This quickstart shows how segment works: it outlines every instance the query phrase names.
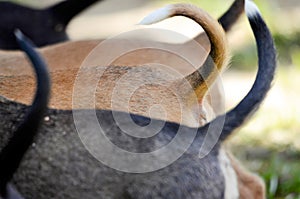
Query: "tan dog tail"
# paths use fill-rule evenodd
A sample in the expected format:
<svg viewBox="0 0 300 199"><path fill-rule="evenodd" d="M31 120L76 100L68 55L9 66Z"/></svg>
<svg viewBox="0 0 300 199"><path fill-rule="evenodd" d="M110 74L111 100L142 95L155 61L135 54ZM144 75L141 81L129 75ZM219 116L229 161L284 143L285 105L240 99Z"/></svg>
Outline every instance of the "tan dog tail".
<svg viewBox="0 0 300 199"><path fill-rule="evenodd" d="M235 0L226 12L221 16L220 16L218 20L225 32L226 32L230 31L232 27L238 20L244 11L244 0ZM207 37L205 33L202 32L196 36L193 40L197 42L202 45L207 45L207 46L211 45L208 43ZM208 47L207 50L209 50Z"/></svg>
<svg viewBox="0 0 300 199"><path fill-rule="evenodd" d="M276 68L276 52L274 42L271 34L269 29L261 15L259 10L255 4L255 3L249 0L245 0L245 10L253 33L255 37L257 46L258 62L258 70L255 81L251 89L238 105L231 110L224 114L219 116L215 119L199 129L199 135L203 136L207 132L208 128L216 131L209 131L213 134L218 132L217 131L221 130L220 136L218 140L220 144L224 140L229 136L239 127L245 123L247 119L253 115L253 114L259 107L271 87L275 72ZM210 135L215 137L216 135Z"/></svg>
<svg viewBox="0 0 300 199"><path fill-rule="evenodd" d="M227 42L225 37L225 33L218 21L211 17L208 13L201 9L195 6L188 4L176 4L172 5L169 5L154 12L144 18L140 24L147 25L155 23L174 16L184 16L189 18L193 20L199 24L204 30L208 36L211 44L210 58L207 59L203 66L202 66L184 78L184 81L188 81L192 87L198 99L202 99L207 91L209 86L212 84L217 76L219 70L221 70L228 62L228 57ZM177 83L181 84L182 80ZM191 92L189 91L182 91L185 92Z"/></svg>

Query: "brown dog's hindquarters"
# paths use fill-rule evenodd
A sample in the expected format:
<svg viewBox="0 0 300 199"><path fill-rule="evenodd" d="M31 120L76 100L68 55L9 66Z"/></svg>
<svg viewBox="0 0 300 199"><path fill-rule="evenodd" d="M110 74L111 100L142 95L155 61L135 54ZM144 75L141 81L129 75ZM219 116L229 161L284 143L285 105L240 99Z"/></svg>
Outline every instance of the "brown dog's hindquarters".
<svg viewBox="0 0 300 199"><path fill-rule="evenodd" d="M94 40L92 41L80 41L68 42L47 47L40 49L39 51L47 61L51 75L53 88L49 107L59 109L71 109L72 105L70 101L72 97L73 86L75 77L82 63L89 54L102 40ZM2 52L0 54L0 58L2 65L0 85L0 91L1 95L18 102L30 105L34 89L34 77L30 70L25 58L20 52ZM143 49L138 53L134 53L132 55L127 55L113 63L114 65L119 66L139 67L148 63L152 63L158 60L163 64L170 66L181 71L187 71L187 68L191 68L191 64L187 64L187 63L177 59L173 60L172 55L164 53L160 51L147 51L147 49ZM196 54L194 56L199 64L195 65L198 69L202 65L208 54L210 49L210 45L205 33L201 33L199 37L204 36L208 44L199 41L195 38L196 41L208 51L203 55L198 52L199 48L195 49L190 49L188 44L180 44L172 45L164 43L163 48L173 49L174 48L184 50L186 54ZM222 26L224 19L229 20L232 26L239 17L241 13L235 16L236 11L235 7L231 7L227 12L228 13L235 17L228 18L223 15L220 19ZM107 50L114 50L128 44L118 41L112 48ZM203 82L203 78L196 74L192 84L197 86L197 82ZM199 102L204 106L202 102L205 91L201 92L198 88L199 96ZM145 43L148 41L133 41L134 44ZM189 74L195 71L193 66L192 70L189 70L185 75ZM200 85L197 87L209 87L204 82L202 86ZM213 21L215 22L207 21L207 23L217 24L216 20ZM194 104L190 106L198 106L198 104ZM243 0L237 0L234 2L239 2ZM214 70L205 70L214 72ZM61 90L65 90L65 92L61 92ZM201 115L197 113L196 115ZM181 122L177 120L176 122Z"/></svg>
<svg viewBox="0 0 300 199"><path fill-rule="evenodd" d="M223 142L234 130L242 125L245 120L263 99L269 88L274 75L275 63L275 52L273 42L269 31L256 9L248 15L256 37L259 54L259 67L258 74L252 89L239 105L226 114L220 116L204 127L194 128L171 122L142 116L137 114L108 109L78 109L73 112L81 116L74 123L74 114L69 110L48 110L47 115L50 119L44 123L36 140L35 146L28 151L27 155L13 179L19 191L27 198L37 198L41 199L56 198L69 198L74 199L85 198L89 199L98 198L104 198L137 199L141 198L174 199L188 198L192 199L207 198L211 199L230 198L235 198L239 196L230 197L230 190L221 164L228 164L228 160L221 161L220 157L223 153L221 146ZM207 141L205 137L207 133L218 135L219 129L221 137L205 157L199 158L199 150ZM17 112L23 105L16 106L13 102L4 101L0 114L1 117L9 112ZM180 151L185 153L169 165L165 165L157 169L152 169L160 160L167 161ZM167 76L153 73L150 68L146 72L142 70L139 77L145 78L145 73L150 77L155 76L161 79ZM134 158L123 155L124 150L130 154L144 155L155 152L147 158ZM147 128L149 124L163 124L162 128L154 135L153 129ZM102 88L99 93L108 89L113 78L101 82ZM8 114L0 123L3 126L15 118ZM128 135L134 127L134 133L142 136L153 135L147 139ZM79 138L78 132L83 141L88 141L93 150L87 150ZM116 146L113 150L102 146L106 140ZM165 149L170 143L169 153L158 154L158 150ZM116 67L117 71L122 72L131 69L127 67ZM120 90L118 97L122 98L122 91L126 91L132 83ZM141 100L136 105L138 110L144 108ZM191 143L186 149L183 143L192 138ZM105 75L114 74L114 69L110 68ZM253 4L246 2L246 8L251 10ZM102 132L106 135L105 139L98 139ZM104 154L104 160L98 157L97 153ZM144 99L148 92L139 93ZM99 125L104 132L97 131ZM96 124L89 124L96 118ZM131 118L134 122L126 120L123 118ZM143 173L137 167L147 170ZM225 122L224 126L220 123L223 119ZM179 140L176 135L183 135ZM0 129L0 137L4 131ZM89 83L87 78L83 83ZM114 167L109 164L115 162ZM104 97L109 98L105 92ZM96 71L90 71L91 75ZM115 120L121 118L120 122Z"/></svg>
<svg viewBox="0 0 300 199"><path fill-rule="evenodd" d="M238 198L239 196L233 196L229 194L233 191L225 187L230 187L230 183L223 186L225 182L219 167L213 167L217 164L214 154L221 152L220 144L235 130L242 125L247 118L255 111L264 98L268 91L272 82L276 66L276 54L272 37L265 23L261 17L255 5L251 2L247 1L245 6L250 23L257 43L258 50L259 68L256 79L251 90L245 98L237 106L227 113L217 118L203 127L199 128L197 135L193 143L186 153L178 160L170 166L154 173L135 175L132 186L128 186L127 193L131 198ZM196 159L198 157L199 149L204 142L205 134L213 134L212 137L219 132L220 138L214 148L204 158ZM260 189L255 189L256 193L250 192L256 198L264 198L263 187ZM178 128L177 124L168 123L165 125L174 129ZM212 179L206 176L205 172L211 172ZM192 131L192 129L186 129L187 137ZM172 183L176 184L176 182L178 187L174 188ZM164 133L175 133L171 130ZM174 178L175 183L171 179L172 174ZM260 180L258 185L263 186ZM241 197L246 193L240 193Z"/></svg>
<svg viewBox="0 0 300 199"><path fill-rule="evenodd" d="M42 120L48 104L50 89L50 77L49 77L46 65L43 60L40 56L33 48L33 46L30 42L20 31L16 31L16 36L21 49L24 51L31 61L35 71L37 79L37 87L34 99L32 105L25 116L24 121L18 126L16 131L14 131L12 136L9 140L5 147L1 150L0 155L0 195L4 198L11 199L15 199L19 198L16 192L13 192L13 187L8 187L8 183L11 179L18 168L21 161L24 155L33 142L33 140Z"/></svg>
<svg viewBox="0 0 300 199"><path fill-rule="evenodd" d="M212 84L215 80L219 73L227 64L229 55L228 54L227 43L224 31L218 22L201 9L187 4L179 4L175 5L170 5L160 9L152 13L143 19L141 23L146 25L155 23L174 16L184 16L189 18L193 20L199 24L204 30L207 35L209 40L211 44L211 50L209 56L206 60L202 66L193 66L197 68L191 73L180 80L173 82L173 87L177 89L180 96L184 96L184 100L188 108L193 109L193 106L197 106L199 102L201 104L208 89ZM204 115L200 112L192 113L196 116ZM201 124L204 122L197 122Z"/></svg>

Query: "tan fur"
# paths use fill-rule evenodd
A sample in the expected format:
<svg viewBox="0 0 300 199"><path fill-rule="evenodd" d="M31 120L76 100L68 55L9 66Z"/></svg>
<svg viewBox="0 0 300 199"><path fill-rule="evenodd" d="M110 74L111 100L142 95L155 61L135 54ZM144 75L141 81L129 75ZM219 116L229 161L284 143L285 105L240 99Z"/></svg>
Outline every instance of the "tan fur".
<svg viewBox="0 0 300 199"><path fill-rule="evenodd" d="M30 104L32 93L34 86L33 82L29 83L21 83L26 76L30 76L30 79L34 79L27 61L23 54L17 51L0 51L0 61L1 65L0 76L0 85L1 83L0 91L1 95L26 104ZM88 55L101 41L99 40L95 40L91 41L72 41L39 49L39 51L43 56L48 64L50 72L56 74L61 73L62 76L67 76L71 69L74 74L78 70L81 64ZM142 49L141 50L133 52L119 58L112 63L112 65L129 66L138 66L157 61L162 64L171 66L184 75L189 73L194 70L193 66L181 59L174 56L173 59L170 59L170 53L163 52L158 50ZM64 105L55 103L61 99L69 98L69 96L55 90L57 82L55 80L59 78L52 77L52 82L54 86L50 107L61 109L70 109L71 105ZM168 49L180 48L186 50L185 54L190 54L195 53L195 49L187 48L192 44L188 43L181 45L159 43L155 46L164 46L168 45ZM113 50L126 44L126 41L114 41L114 46L107 50ZM199 65L201 65L206 57L207 53L200 52L197 56ZM18 81L20 83L17 90L11 89L16 87ZM201 38L206 37L206 34L201 34ZM146 43L146 41L137 41L141 43ZM209 44L205 47L209 48ZM23 93L27 93L24 96Z"/></svg>
<svg viewBox="0 0 300 199"><path fill-rule="evenodd" d="M44 57L47 62L50 71L53 72L59 70L77 69L92 50L100 44L104 40L87 40L83 41L71 41L49 46L38 49L39 53ZM192 72L192 68L182 61L178 63L177 60L170 60L169 58L170 54L164 53L162 51L147 49L141 49L141 50L130 53L115 60L112 65L125 66L137 66L147 64L147 63L157 61L170 65L175 68L184 73ZM0 50L0 59L1 65L0 76L10 76L31 75L32 73L30 69L29 64L21 51L6 51ZM170 49L180 49L184 50L186 54L192 53L196 53L194 47L192 40L182 44L172 44L139 40L134 42L136 46L150 45L161 46ZM201 33L193 39L203 48L203 51L199 53L197 58L200 64L202 64L208 53L210 49L210 44L206 34L205 33ZM121 49L123 45L128 45L128 42L121 40L115 40L110 43L110 48L106 50L115 50L116 48ZM200 54L206 51L207 54Z"/></svg>
<svg viewBox="0 0 300 199"><path fill-rule="evenodd" d="M75 107L72 107L73 90L76 76L78 75L80 65L89 53L93 49L98 45L99 41L89 41L69 42L48 47L39 50L49 64L50 71L52 78L52 97L50 103L50 107L60 109L83 108L93 108L94 104L89 96L86 100L84 95L87 91L83 85L93 84L93 80L98 78L96 74L100 71L104 72L97 85L95 107L102 109L110 109L126 111L154 118L163 119L180 123L192 126L197 126L206 122L206 115L201 106L202 101L208 87L213 81L217 74L217 70L221 70L227 63L227 52L224 32L217 22L202 11L190 6L181 5L174 7L174 15L182 15L190 17L201 24L210 38L212 49L210 53L215 63L216 68L207 80L208 86L204 84L190 64L180 59L170 59L169 55L160 51L156 51L145 49L139 51L117 59L109 68L103 67L91 67L84 70L80 71L81 78L85 80L82 85L78 87L78 93L82 93L82 100L77 103ZM19 52L6 52L0 51L0 58L1 67L0 74L0 91L1 95L26 104L30 104L35 85L34 78L23 55ZM239 165L234 162L233 167L237 174L239 185L239 191L241 196L255 195L257 190L264 194L264 188L256 183L258 179L246 171L241 169ZM186 79L171 81L167 81L166 77L171 76L171 71L165 70L161 70L155 67L145 65L145 63L153 62L155 60L170 65L186 75ZM123 84L118 85L118 100L112 106L111 102L112 92L121 77L126 73L133 71L135 76ZM192 44L188 42L182 45L179 45L159 43L158 45L170 45L170 48L183 48L187 54L196 54L195 49L185 48ZM140 87L127 99L126 91L131 89L136 84L140 84L147 81L151 82L156 81L161 83L160 85L150 84L146 84ZM180 89L185 80L196 86L189 90L184 87ZM116 41L111 50L122 47L125 41ZM207 56L199 53L198 57L199 63L200 67ZM197 37L197 41L205 41L205 35ZM159 107L150 112L149 108L159 104ZM190 96L196 90L197 98ZM204 48L209 49L207 41ZM195 106L198 106L199 111L195 111ZM130 100L127 107L127 101Z"/></svg>
<svg viewBox="0 0 300 199"><path fill-rule="evenodd" d="M190 6L181 4L178 4L174 6L171 16L179 15L188 17L194 20L200 24L205 31L208 36L209 40L211 44L211 50L209 54L214 62L215 66L212 71L206 79L202 79L199 75L198 71L196 71L187 76L186 78L190 83L192 85L197 96L202 96L198 98L200 98L204 96L209 88L215 80L219 72L221 72L223 68L227 66L229 57L229 53L227 47L227 42L224 31L217 21L212 19L210 15L206 13L191 5ZM211 68L211 66L206 63L201 67L206 67Z"/></svg>
<svg viewBox="0 0 300 199"><path fill-rule="evenodd" d="M81 63L88 54L98 43L98 41L88 41L84 42L70 42L39 49L49 64L53 87L52 92L52 97L50 103L50 108L67 109L72 109L72 95L75 78ZM181 123L182 121L182 115L186 115L184 120L190 125L198 125L204 122L205 113L200 112L192 113L186 102L187 98L183 99L177 99L179 94L174 94L177 88L171 85L172 82L168 82L164 89L160 86L150 85L146 85L142 88L149 94L149 97L142 96L144 100L139 100L132 96L132 104L135 101L143 101L138 103L139 107L132 105L130 111L143 115L150 116L147 110L154 103L161 101L160 99L166 99L165 105L164 109L170 112L167 118L161 116L157 112L155 118L164 119ZM22 54L18 52L1 52L0 55L2 65L1 76L1 88L0 93L6 97L26 104L30 103L34 85L34 79L32 73L27 69L28 67ZM193 66L184 60L175 56L170 59L170 54L157 50L144 49L116 60L111 64L110 69L114 72L109 72L110 75L104 77L106 81L113 85L118 78L115 74L123 74L119 71L129 70L128 66L138 66L146 70L153 70L148 67L143 65L150 62L157 62L171 66L181 73L190 73L194 70ZM193 14L195 20L201 20L200 23L212 37L213 45L216 46L215 37L211 34L217 29L212 26L206 25L211 23L209 20L215 21L214 25L218 26L218 30L222 30L219 24L213 19L205 15L203 21L201 15ZM168 44L156 42L154 46L161 47L168 45L168 49L187 49L184 54L196 54L192 42L188 42L182 45L176 44ZM105 96L102 92L97 95L96 108L107 109L113 108L110 105L101 99L110 100L107 96L108 90L105 90ZM111 43L111 50L124 47L127 41L117 40ZM201 66L207 54L200 52L196 57L200 61L196 64ZM189 103L197 104L197 102L202 100L204 96L199 96L196 100L189 96ZM143 78L143 71L139 70L141 79L153 81L153 74ZM167 73L161 74L162 80L171 71L152 71L155 73ZM201 13L192 7L188 7L186 11L197 12ZM183 104L181 110L176 110L178 103ZM204 42L205 35L200 36L196 38ZM121 111L127 111L127 107L118 106ZM125 90L132 85L131 81L124 89ZM126 65L126 67L113 67L117 65ZM221 31L221 36L225 37L224 33ZM92 108L86 107L80 106L80 108ZM199 121L199 114L202 121ZM137 41L144 43L147 41ZM171 90L166 93L166 89ZM140 91L136 91L137 96ZM98 67L98 71L102 67ZM123 100L122 96L118 96ZM156 94L161 92L161 95ZM175 10L181 8L177 7ZM19 88L15 90L12 88ZM223 44L217 46L223 46Z"/></svg>
<svg viewBox="0 0 300 199"><path fill-rule="evenodd" d="M229 154L227 155L229 156L232 166L236 173L238 181L238 187L239 191L240 199L265 199L265 193L266 195L265 189L265 185L262 179L258 176L246 170L238 161L233 155Z"/></svg>
<svg viewBox="0 0 300 199"><path fill-rule="evenodd" d="M78 69L83 61L88 55L102 40L91 40L89 41L74 41L62 43L38 49L39 53L44 57L48 65L50 71L53 72L59 70ZM33 75L30 69L29 64L26 59L22 52L18 51L0 51L0 59L1 65L0 76L10 76ZM25 103L28 104L28 102Z"/></svg>

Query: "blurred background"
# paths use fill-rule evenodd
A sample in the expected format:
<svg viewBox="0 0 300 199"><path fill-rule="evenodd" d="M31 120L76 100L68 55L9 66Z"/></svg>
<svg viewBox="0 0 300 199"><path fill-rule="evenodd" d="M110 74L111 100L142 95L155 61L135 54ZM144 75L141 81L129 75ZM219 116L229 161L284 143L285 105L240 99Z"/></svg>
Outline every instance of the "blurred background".
<svg viewBox="0 0 300 199"><path fill-rule="evenodd" d="M258 112L244 127L233 136L227 144L246 167L262 176L266 181L268 198L300 199L300 109L298 105L300 97L300 0L255 0L261 10L262 14L271 30L275 40L278 52L278 70L272 90ZM195 4L203 8L216 18L228 9L233 0L126 0L106 0L97 4L75 18L68 27L68 32L72 40L108 38L121 33L138 28L137 23L146 15L155 9L169 3L183 2ZM228 35L229 44L232 54L232 63L223 76L223 82L226 98L226 108L228 109L236 104L248 91L252 85L257 67L256 46L248 22L243 15ZM170 29L181 33L189 37L197 35L201 30L194 22L181 18L169 20L156 26ZM61 0L13 0L17 2L37 7L42 7L56 3Z"/></svg>

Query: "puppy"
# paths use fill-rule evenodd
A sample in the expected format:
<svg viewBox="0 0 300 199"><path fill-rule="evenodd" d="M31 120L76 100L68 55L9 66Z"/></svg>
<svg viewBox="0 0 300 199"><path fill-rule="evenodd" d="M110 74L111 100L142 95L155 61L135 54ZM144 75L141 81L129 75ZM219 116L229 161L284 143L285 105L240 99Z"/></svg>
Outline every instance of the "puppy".
<svg viewBox="0 0 300 199"><path fill-rule="evenodd" d="M16 130L8 133L6 132L7 135L13 133L8 140L6 145L2 149L0 153L0 198L9 199L21 199L22 197L8 184L11 179L18 168L23 157L26 152L33 142L33 139L42 121L44 114L46 111L49 98L50 88L50 78L45 63L38 53L34 50L32 45L23 35L20 31L16 31L16 36L21 49L24 51L31 61L37 77L37 88L33 102L31 107L29 107L27 112L24 117L23 122L18 126ZM2 127L6 125L1 125Z"/></svg>
<svg viewBox="0 0 300 199"><path fill-rule="evenodd" d="M225 114L220 116L203 126L195 128L133 114L111 110L96 110L96 115L94 110L76 109L74 114L80 117L75 126L72 112L61 110L50 110L47 114L49 118L41 130L34 147L29 152L15 176L14 181L18 189L25 197L32 198L157 198L239 198L238 188L233 176L228 180L233 180L233 184L228 184L225 171L232 172L231 165L226 159L221 145L230 135L248 119L259 106L270 87L273 79L276 63L276 55L272 38L268 29L260 15L258 10L252 2L246 1L247 14L257 42L259 61L259 68L256 79L252 88L246 97L235 107ZM119 159L114 159L116 151L101 147L97 149L104 141L91 132L97 133L97 125L88 125L95 115L107 138L122 149L135 153L146 153L157 150L170 142L179 131L186 136L180 141L184 142L195 135L193 141L186 151L182 148L181 142L176 142L170 147L173 153L184 151L183 155L170 165L157 170L153 169L160 160L169 160L170 156L159 157L154 154L144 161L120 155ZM126 120L121 123L116 122L116 118L127 118L129 115L138 126L145 127L151 123L158 124L163 123L163 126L156 135L147 139L139 139L127 135L127 131L120 126L129 129L135 128L132 122ZM193 10L197 13L204 12L189 5L174 5L158 11L166 14L161 19L166 18L174 13L179 14L187 14L181 10ZM219 137L218 141L205 157L199 158L199 149L206 141L211 142L215 139L204 140L206 135L210 138ZM7 114L7 110L14 112L20 109L16 104L3 99L4 103L0 115ZM81 139L91 144L90 150L94 157L90 155L79 140L76 130L81 131ZM153 134L151 128L140 128L135 131L139 136ZM105 154L110 161L97 162L94 158L99 154ZM0 124L11 123L12 118L6 117ZM114 170L109 165L117 160ZM128 170L133 173L122 172ZM91 149L96 146L95 152ZM145 171L141 172L140 168Z"/></svg>
<svg viewBox="0 0 300 199"><path fill-rule="evenodd" d="M30 37L35 44L40 47L68 40L68 37L66 32L66 28L71 19L85 9L99 0L67 0L59 3L50 7L43 9L36 9L27 7L17 4L10 2L0 2L0 10L1 8L0 17L1 21L0 26L0 49L10 50L14 50L18 49L18 45L15 40L13 33L16 28L22 29L26 35Z"/></svg>

